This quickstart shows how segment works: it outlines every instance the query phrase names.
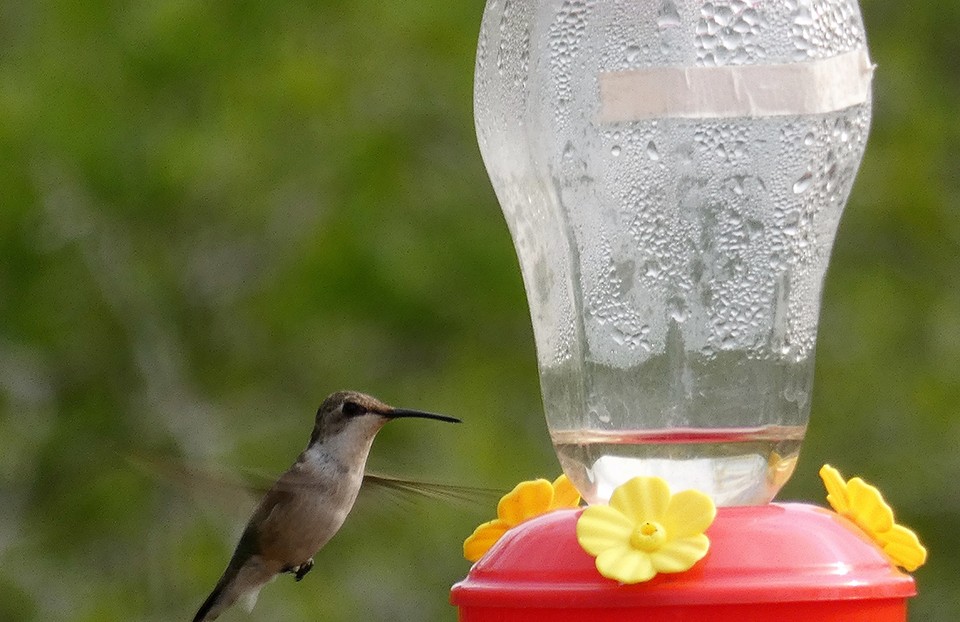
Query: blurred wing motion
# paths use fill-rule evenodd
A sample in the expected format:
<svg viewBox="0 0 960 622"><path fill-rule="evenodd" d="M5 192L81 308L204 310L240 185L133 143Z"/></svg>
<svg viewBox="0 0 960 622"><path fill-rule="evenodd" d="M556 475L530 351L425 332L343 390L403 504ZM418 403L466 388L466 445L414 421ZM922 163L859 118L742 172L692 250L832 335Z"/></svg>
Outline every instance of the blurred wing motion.
<svg viewBox="0 0 960 622"><path fill-rule="evenodd" d="M276 483L276 477L251 469L243 469L239 475L227 473L217 470L194 467L175 459L137 454L123 454L125 461L138 470L156 480L174 484L176 488L201 493L204 500L212 499L225 505L236 506L238 501L247 502L255 501L269 490ZM421 497L460 504L488 505L502 496L507 491L490 488L447 484L396 477L367 471L364 476L361 495L376 490L397 494L403 497ZM305 480L302 484L291 478L284 480L285 488L300 490L308 488L313 484ZM244 499L237 499L237 491L245 492Z"/></svg>
<svg viewBox="0 0 960 622"><path fill-rule="evenodd" d="M158 483L169 487L179 494L185 494L205 503L212 502L232 512L247 512L253 504L269 489L270 483L264 483L254 486L248 481L237 474L218 469L192 466L183 461L172 458L141 454L121 453L120 458L135 470Z"/></svg>
<svg viewBox="0 0 960 622"><path fill-rule="evenodd" d="M498 499L507 491L489 488L446 484L407 479L366 472L363 481L363 488L380 488L401 493L408 493L445 501L452 501L466 503L477 503L488 504L489 501Z"/></svg>

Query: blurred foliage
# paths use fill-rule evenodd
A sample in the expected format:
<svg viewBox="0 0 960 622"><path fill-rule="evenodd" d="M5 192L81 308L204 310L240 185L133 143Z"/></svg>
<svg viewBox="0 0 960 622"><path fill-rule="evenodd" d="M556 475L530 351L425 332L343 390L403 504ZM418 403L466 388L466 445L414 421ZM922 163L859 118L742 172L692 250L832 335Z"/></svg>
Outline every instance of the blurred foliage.
<svg viewBox="0 0 960 622"><path fill-rule="evenodd" d="M215 481L157 481L130 467L123 454L168 455L216 474L250 468L279 473L305 444L321 397L339 388L365 389L393 403L461 415L462 427L410 421L388 425L373 448L372 467L427 479L502 487L559 470L544 429L528 313L512 245L475 146L471 108L473 60L482 2L85 2L49 1L0 3L0 560L0 617L4 620L188 620L219 575L254 500ZM913 619L929 622L960 620L960 486L960 379L960 174L960 121L960 4L863 0L876 73L873 135L837 241L824 299L812 424L798 471L782 496L824 502L816 470L825 461L879 484L905 524L915 527L931 551L931 563L916 573L921 595L912 601ZM254 619L453 620L446 592L467 571L459 543L493 508L400 502L373 496L363 502L302 584L280 579L263 592Z"/></svg>

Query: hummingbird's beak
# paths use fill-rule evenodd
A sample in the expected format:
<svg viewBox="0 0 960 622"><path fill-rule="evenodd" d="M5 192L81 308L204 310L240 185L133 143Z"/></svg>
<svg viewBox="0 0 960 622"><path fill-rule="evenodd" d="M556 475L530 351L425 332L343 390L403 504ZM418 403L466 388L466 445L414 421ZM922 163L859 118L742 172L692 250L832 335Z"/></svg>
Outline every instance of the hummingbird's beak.
<svg viewBox="0 0 960 622"><path fill-rule="evenodd" d="M412 418L422 418L454 423L461 423L460 419L444 415L414 410L394 408L383 415L390 419L403 418L407 417Z"/></svg>

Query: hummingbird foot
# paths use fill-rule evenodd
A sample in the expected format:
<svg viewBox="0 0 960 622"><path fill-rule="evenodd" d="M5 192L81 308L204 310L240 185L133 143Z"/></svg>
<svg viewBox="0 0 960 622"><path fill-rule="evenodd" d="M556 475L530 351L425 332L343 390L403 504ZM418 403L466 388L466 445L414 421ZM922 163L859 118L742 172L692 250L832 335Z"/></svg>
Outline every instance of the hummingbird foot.
<svg viewBox="0 0 960 622"><path fill-rule="evenodd" d="M310 558L305 563L300 565L296 570L295 576L297 581L302 580L305 575L313 568L314 562L312 558Z"/></svg>
<svg viewBox="0 0 960 622"><path fill-rule="evenodd" d="M287 566L279 572L288 572L293 575L296 575L297 581L302 580L313 567L313 557L304 562L298 566Z"/></svg>

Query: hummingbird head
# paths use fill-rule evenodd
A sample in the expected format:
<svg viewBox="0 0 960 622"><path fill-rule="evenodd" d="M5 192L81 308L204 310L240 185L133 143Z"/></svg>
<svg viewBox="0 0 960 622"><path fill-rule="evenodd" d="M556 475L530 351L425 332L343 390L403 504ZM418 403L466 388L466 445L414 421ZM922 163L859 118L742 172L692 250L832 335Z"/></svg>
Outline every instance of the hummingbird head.
<svg viewBox="0 0 960 622"><path fill-rule="evenodd" d="M311 446L318 441L325 442L338 437L348 436L356 438L358 442L370 441L384 424L393 419L409 417L433 419L446 422L459 423L459 419L443 415L414 410L396 408L388 405L371 396L353 391L341 391L329 395L323 402L317 412L314 429L310 441Z"/></svg>

